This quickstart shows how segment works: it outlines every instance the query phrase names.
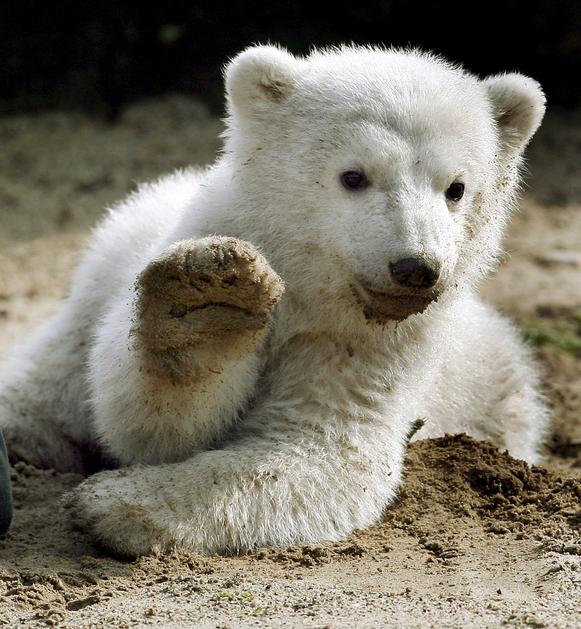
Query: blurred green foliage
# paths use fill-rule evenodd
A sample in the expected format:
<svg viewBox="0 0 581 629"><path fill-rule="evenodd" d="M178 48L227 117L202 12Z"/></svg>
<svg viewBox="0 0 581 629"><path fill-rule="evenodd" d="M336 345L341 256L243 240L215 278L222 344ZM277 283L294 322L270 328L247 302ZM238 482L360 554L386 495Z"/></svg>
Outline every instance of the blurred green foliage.
<svg viewBox="0 0 581 629"><path fill-rule="evenodd" d="M533 345L538 347L546 345L551 345L562 351L576 355L581 355L581 316L578 319L578 329L559 329L548 326L540 320L535 320L531 322L526 326L525 331L526 337Z"/></svg>

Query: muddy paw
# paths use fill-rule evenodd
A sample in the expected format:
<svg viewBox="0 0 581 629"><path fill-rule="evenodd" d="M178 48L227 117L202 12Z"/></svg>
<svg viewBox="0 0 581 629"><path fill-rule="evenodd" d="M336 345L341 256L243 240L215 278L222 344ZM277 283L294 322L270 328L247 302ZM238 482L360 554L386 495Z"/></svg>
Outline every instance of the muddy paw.
<svg viewBox="0 0 581 629"><path fill-rule="evenodd" d="M139 278L137 284L138 297L136 331L144 346L156 355L173 360L187 359L175 353L188 348L210 347L219 352L221 344L231 345L234 340L265 329L270 321L273 310L283 292L283 282L251 244L233 238L209 237L202 239L177 242L149 264Z"/></svg>
<svg viewBox="0 0 581 629"><path fill-rule="evenodd" d="M154 503L148 504L148 497L151 493L151 488L131 475L127 469L109 472L103 472L91 477L63 497L62 506L68 511L73 527L84 532L94 544L117 556L124 557L131 557L158 552L171 545L172 538L160 523L156 522L156 510L160 507Z"/></svg>

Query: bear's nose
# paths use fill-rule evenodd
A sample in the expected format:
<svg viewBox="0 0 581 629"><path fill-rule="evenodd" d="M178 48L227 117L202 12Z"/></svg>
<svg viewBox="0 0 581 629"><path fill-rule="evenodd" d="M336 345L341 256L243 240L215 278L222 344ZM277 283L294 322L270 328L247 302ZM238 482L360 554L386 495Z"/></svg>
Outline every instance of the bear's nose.
<svg viewBox="0 0 581 629"><path fill-rule="evenodd" d="M398 261L390 265L390 271L394 282L402 287L416 289L427 289L433 287L439 276L440 269L438 263L429 263L422 259L409 257Z"/></svg>

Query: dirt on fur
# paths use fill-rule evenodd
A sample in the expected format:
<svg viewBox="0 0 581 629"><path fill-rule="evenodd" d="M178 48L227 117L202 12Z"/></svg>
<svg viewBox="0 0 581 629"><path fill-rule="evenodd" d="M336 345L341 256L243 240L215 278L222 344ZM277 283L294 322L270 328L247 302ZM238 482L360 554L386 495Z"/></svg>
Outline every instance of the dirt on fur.
<svg viewBox="0 0 581 629"><path fill-rule="evenodd" d="M61 496L83 479L78 475L42 471L20 463L13 470L15 513L12 529L0 542L0 626L17 627L371 627L579 627L581 603L581 257L581 197L572 173L578 172L581 127L578 113L554 112L532 146L530 187L512 224L506 243L507 254L496 276L483 287L483 294L518 322L536 350L544 370L545 389L554 409L554 424L544 467L530 467L487 445L461 435L415 442L410 448L398 501L387 510L383 521L339 543L277 550L265 549L237 557L203 557L177 551L126 563L105 555L74 530L60 506ZM58 307L90 226L106 205L130 190L134 181L154 177L172 168L212 161L220 127L196 102L176 97L139 103L128 110L114 127L78 114L55 113L0 120L0 355Z"/></svg>

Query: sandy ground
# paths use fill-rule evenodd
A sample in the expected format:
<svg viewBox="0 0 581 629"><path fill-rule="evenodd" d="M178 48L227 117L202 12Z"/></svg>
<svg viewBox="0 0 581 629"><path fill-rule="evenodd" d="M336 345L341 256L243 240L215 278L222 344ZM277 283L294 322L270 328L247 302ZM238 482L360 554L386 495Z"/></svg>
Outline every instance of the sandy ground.
<svg viewBox="0 0 581 629"><path fill-rule="evenodd" d="M581 625L581 302L581 184L578 165L581 152L581 114L553 111L531 150L529 186L506 242L507 255L497 275L483 287L483 294L519 322L537 350L545 372L545 387L554 407L554 428L544 468L531 468L487 446L461 436L416 442L408 455L406 478L397 504L388 510L384 521L337 544L261 552L239 557L204 557L182 554L149 557L128 564L103 555L71 528L59 505L59 496L81 480L77 475L58 475L19 464L13 471L15 515L12 531L0 542L0 626L132 627L136 626L265 627L572 627ZM48 114L0 120L0 356L58 306L77 256L102 208L126 194L135 184L176 167L210 162L219 145L220 123L208 117L201 105L175 97L138 104L127 111L120 123L112 127L78 114Z"/></svg>

